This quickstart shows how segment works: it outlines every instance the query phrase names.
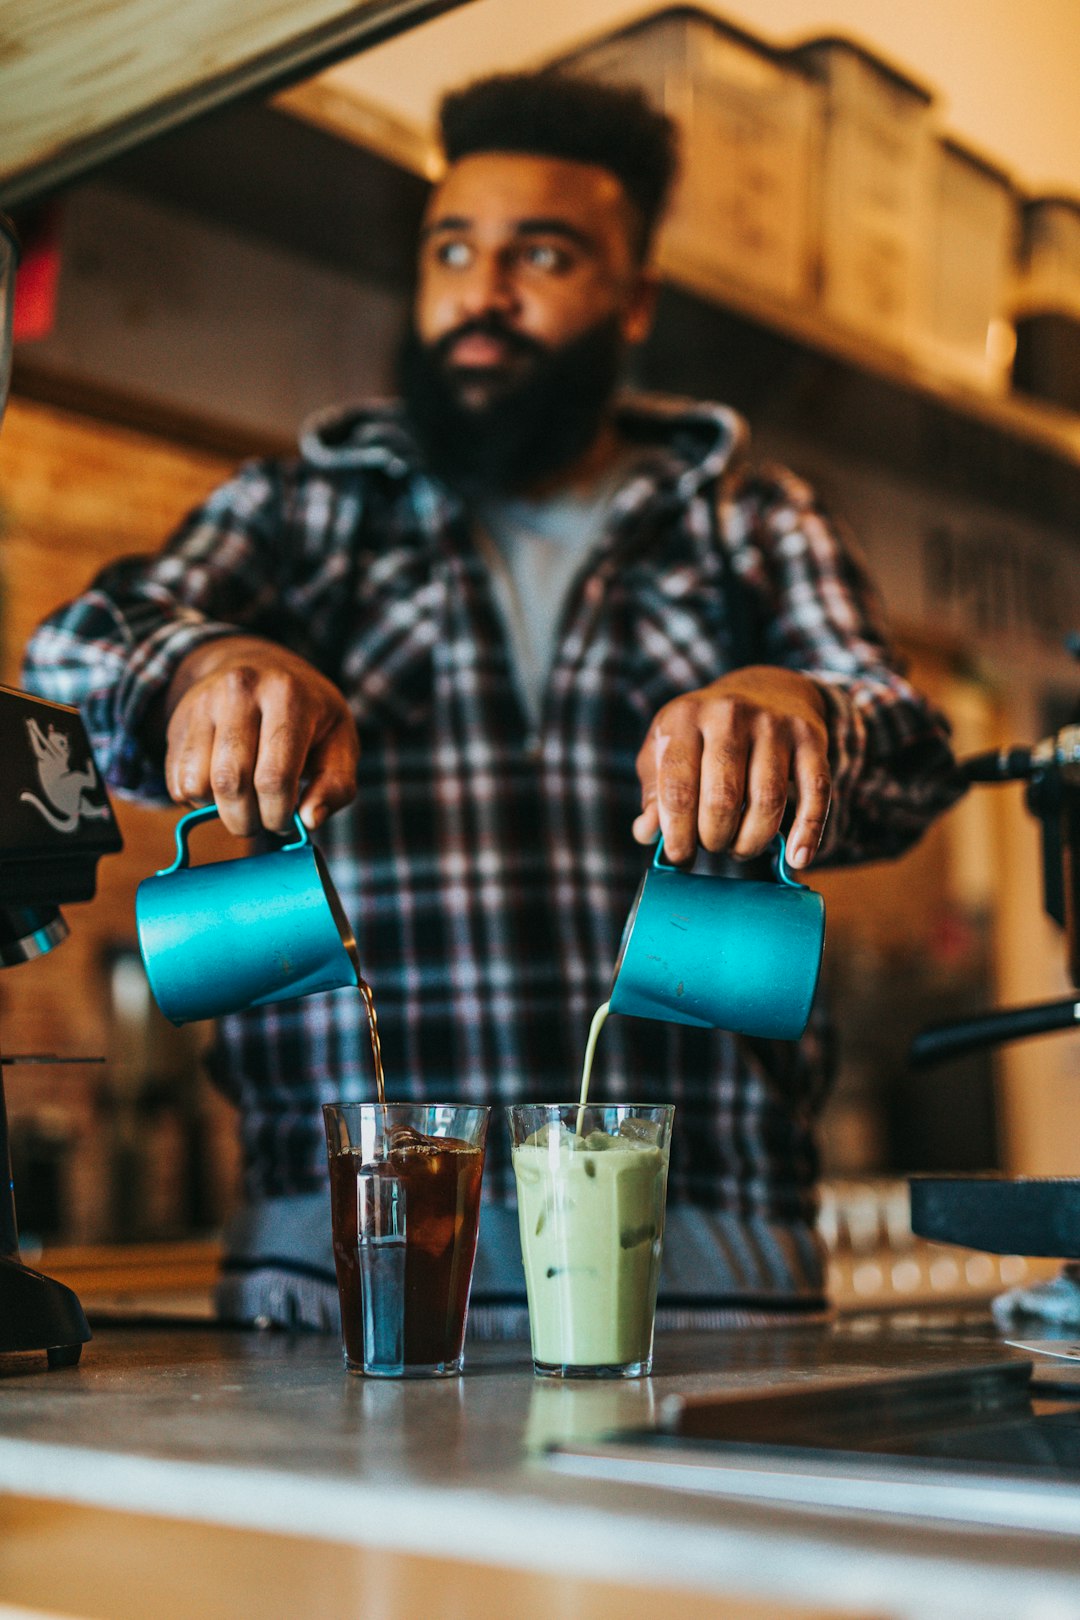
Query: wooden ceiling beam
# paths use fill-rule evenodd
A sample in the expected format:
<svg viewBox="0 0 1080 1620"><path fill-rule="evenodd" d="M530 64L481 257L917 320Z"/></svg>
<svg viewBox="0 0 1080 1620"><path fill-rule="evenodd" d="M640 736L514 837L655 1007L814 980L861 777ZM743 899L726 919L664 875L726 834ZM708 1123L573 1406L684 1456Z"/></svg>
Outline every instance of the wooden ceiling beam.
<svg viewBox="0 0 1080 1620"><path fill-rule="evenodd" d="M467 0L209 0L64 0L4 0L0 7L0 209L39 199L94 170L110 158L196 116L239 99L279 91L347 57L464 4Z"/></svg>

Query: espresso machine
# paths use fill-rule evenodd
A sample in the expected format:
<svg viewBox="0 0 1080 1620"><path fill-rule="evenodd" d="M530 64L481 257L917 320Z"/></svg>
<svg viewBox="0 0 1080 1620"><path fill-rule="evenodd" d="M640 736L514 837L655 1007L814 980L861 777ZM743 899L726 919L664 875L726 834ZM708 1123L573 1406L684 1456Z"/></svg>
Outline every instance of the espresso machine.
<svg viewBox="0 0 1080 1620"><path fill-rule="evenodd" d="M122 848L122 839L92 757L79 712L0 686L0 757L5 762L0 782L0 969L28 963L54 949L69 933L59 906L93 898L98 858ZM75 1364L91 1334L82 1307L70 1288L27 1267L20 1258L2 1069L14 1063L82 1061L42 1055L4 1055L0 1030L0 1352L46 1351L50 1367ZM0 418L6 402L11 362L11 328L18 246L13 226L0 214Z"/></svg>
<svg viewBox="0 0 1080 1620"><path fill-rule="evenodd" d="M909 1057L914 1067L935 1065L974 1050L1053 1031L1080 1029L1080 716L1070 722L1033 747L1020 747L970 758L961 768L972 785L1025 781L1026 806L1039 823L1042 848L1043 909L1063 931L1070 992L1063 999L1001 1010L923 1030L914 1040ZM1080 1177L1013 1177L986 1175L921 1175L911 1180L912 1228L921 1237L999 1253L1080 1260ZM1073 634L1065 644L1074 658L1080 659L1080 634Z"/></svg>

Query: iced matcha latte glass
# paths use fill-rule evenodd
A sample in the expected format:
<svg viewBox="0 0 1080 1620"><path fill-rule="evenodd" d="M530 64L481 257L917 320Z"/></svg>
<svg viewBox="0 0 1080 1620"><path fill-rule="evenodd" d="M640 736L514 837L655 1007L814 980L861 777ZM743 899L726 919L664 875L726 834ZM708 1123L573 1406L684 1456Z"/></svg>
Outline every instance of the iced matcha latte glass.
<svg viewBox="0 0 1080 1620"><path fill-rule="evenodd" d="M560 1377L640 1377L651 1372L654 1315L662 1246L672 1106L572 1105L520 1105L509 1109L534 1366L538 1374Z"/></svg>

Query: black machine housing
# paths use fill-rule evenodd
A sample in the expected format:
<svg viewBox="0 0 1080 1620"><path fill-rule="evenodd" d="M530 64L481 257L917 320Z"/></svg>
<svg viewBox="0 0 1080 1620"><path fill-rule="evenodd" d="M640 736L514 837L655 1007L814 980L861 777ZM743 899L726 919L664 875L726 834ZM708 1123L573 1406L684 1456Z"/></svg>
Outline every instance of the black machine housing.
<svg viewBox="0 0 1080 1620"><path fill-rule="evenodd" d="M981 1047L1080 1025L1080 828L1080 723L1071 723L1035 747L988 754L967 761L963 771L971 784L1026 780L1026 805L1041 825L1044 910L1063 930L1072 993L1061 1000L1002 1010L924 1030L913 1042L909 1058L916 1067L934 1064ZM911 1222L914 1233L926 1238L1004 1254L1080 1259L1080 1179L985 1176L928 1175L911 1178ZM1067 646L1080 659L1080 636L1071 637Z"/></svg>
<svg viewBox="0 0 1080 1620"><path fill-rule="evenodd" d="M66 937L67 927L59 908L63 904L91 899L95 893L97 860L122 848L122 837L94 762L79 711L0 686L0 757L5 762L0 789L0 967L17 966L51 950ZM6 1111L0 1062L0 1353L44 1349L52 1366L75 1363L91 1332L77 1296L65 1286L26 1267L20 1258Z"/></svg>

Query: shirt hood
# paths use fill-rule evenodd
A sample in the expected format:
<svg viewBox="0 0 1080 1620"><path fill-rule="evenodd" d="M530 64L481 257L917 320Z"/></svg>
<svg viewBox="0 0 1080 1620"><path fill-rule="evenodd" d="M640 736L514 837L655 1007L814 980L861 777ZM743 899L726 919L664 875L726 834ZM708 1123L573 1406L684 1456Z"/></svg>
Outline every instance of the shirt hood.
<svg viewBox="0 0 1080 1620"><path fill-rule="evenodd" d="M657 452L657 472L673 481L682 495L691 496L702 484L716 479L745 453L749 440L748 426L739 414L723 404L648 393L624 393L616 404L620 428L630 441ZM298 446L307 463L326 470L375 469L401 477L425 473L424 459L409 427L400 401L389 400L334 407L315 414L303 425Z"/></svg>

